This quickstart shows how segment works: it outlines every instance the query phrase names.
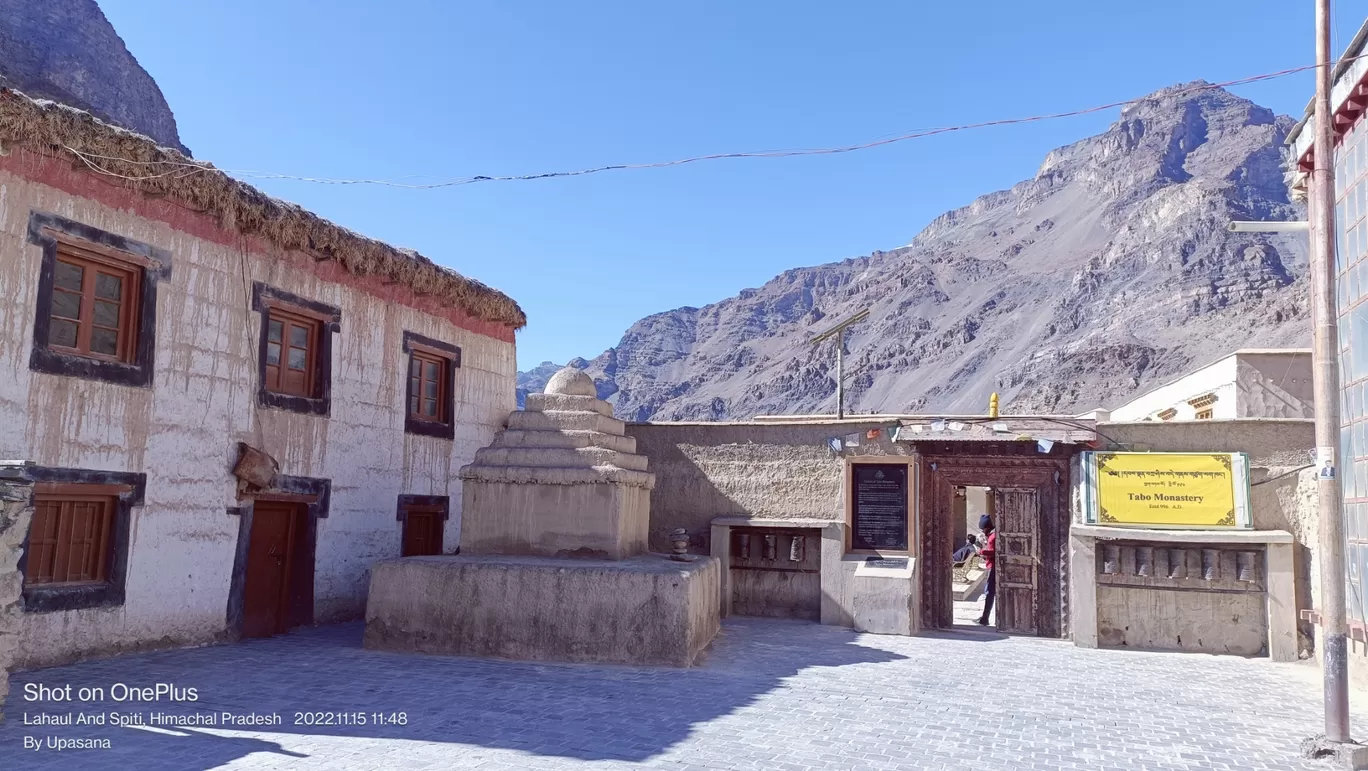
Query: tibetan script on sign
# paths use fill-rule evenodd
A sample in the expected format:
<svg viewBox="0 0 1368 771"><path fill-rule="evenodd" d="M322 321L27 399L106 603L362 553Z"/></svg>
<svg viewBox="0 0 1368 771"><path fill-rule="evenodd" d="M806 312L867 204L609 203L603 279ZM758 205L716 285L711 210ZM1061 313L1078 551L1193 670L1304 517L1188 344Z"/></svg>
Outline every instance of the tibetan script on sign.
<svg viewBox="0 0 1368 771"><path fill-rule="evenodd" d="M908 466L904 464L861 464L853 464L853 498L852 548L859 550L879 550L906 551L909 545L908 530Z"/></svg>
<svg viewBox="0 0 1368 771"><path fill-rule="evenodd" d="M1094 519L1098 524L1157 527L1222 528L1248 527L1245 511L1247 481L1243 456L1227 453L1101 453L1091 454L1095 506Z"/></svg>

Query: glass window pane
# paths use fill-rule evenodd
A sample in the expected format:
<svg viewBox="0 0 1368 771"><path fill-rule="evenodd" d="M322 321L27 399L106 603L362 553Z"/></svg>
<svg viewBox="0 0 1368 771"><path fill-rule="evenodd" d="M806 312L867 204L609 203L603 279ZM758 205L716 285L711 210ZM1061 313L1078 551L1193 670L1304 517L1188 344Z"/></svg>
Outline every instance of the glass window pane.
<svg viewBox="0 0 1368 771"><path fill-rule="evenodd" d="M116 355L118 351L117 349L118 335L116 331L107 329L93 328L91 336L91 351L97 353L111 355Z"/></svg>
<svg viewBox="0 0 1368 771"><path fill-rule="evenodd" d="M424 406L424 414L430 417L436 417L437 413L437 401L434 399L426 399Z"/></svg>
<svg viewBox="0 0 1368 771"><path fill-rule="evenodd" d="M436 399L438 396L438 383L435 381L425 381L424 396L431 399Z"/></svg>
<svg viewBox="0 0 1368 771"><path fill-rule="evenodd" d="M289 349L288 358L288 365L290 369L303 370L306 368L307 356L306 351L293 347Z"/></svg>
<svg viewBox="0 0 1368 771"><path fill-rule="evenodd" d="M416 393L410 397L409 404L409 410L411 414L419 414L419 406L420 398Z"/></svg>
<svg viewBox="0 0 1368 771"><path fill-rule="evenodd" d="M271 320L268 324L268 340L278 342L282 340L283 330L283 326L282 322L275 320Z"/></svg>
<svg viewBox="0 0 1368 771"><path fill-rule="evenodd" d="M266 359L269 365L279 365L280 361L280 345L277 343L268 343Z"/></svg>
<svg viewBox="0 0 1368 771"><path fill-rule="evenodd" d="M52 316L70 319L80 319L80 312L81 296L63 291L55 291L53 295Z"/></svg>
<svg viewBox="0 0 1368 771"><path fill-rule="evenodd" d="M410 376L417 377L421 374L422 361L416 358L411 358L410 369Z"/></svg>
<svg viewBox="0 0 1368 771"><path fill-rule="evenodd" d="M309 343L308 336L308 329L302 326L290 324L290 345L299 348L307 348Z"/></svg>
<svg viewBox="0 0 1368 771"><path fill-rule="evenodd" d="M77 326L76 322L54 319L50 322L49 335L49 344L72 348L76 347L77 331Z"/></svg>
<svg viewBox="0 0 1368 771"><path fill-rule="evenodd" d="M113 328L117 329L119 326L119 315L120 305L116 303L97 300L94 304L93 322L98 326Z"/></svg>
<svg viewBox="0 0 1368 771"><path fill-rule="evenodd" d="M425 379L435 381L439 379L439 365L434 362L425 362Z"/></svg>
<svg viewBox="0 0 1368 771"><path fill-rule="evenodd" d="M80 292L83 282L84 270L81 266L59 261L55 265L54 280L55 286Z"/></svg>
<svg viewBox="0 0 1368 771"><path fill-rule="evenodd" d="M96 272L96 282L95 293L97 297L110 300L120 300L122 297L122 287L123 281L122 277L104 273Z"/></svg>

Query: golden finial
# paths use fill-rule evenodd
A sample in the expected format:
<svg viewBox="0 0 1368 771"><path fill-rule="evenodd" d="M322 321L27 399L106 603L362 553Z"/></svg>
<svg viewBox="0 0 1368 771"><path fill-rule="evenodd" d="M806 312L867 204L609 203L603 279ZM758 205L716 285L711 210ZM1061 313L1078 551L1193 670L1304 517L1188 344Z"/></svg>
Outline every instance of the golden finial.
<svg viewBox="0 0 1368 771"><path fill-rule="evenodd" d="M999 415L999 399L998 394L995 392L991 394L989 404L989 418L997 418Z"/></svg>

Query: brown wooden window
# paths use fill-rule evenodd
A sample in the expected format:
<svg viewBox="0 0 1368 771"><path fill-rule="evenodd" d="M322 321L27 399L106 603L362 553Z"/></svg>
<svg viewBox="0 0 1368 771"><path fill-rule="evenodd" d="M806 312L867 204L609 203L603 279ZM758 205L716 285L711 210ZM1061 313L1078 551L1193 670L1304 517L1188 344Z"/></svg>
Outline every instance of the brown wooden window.
<svg viewBox="0 0 1368 771"><path fill-rule="evenodd" d="M412 332L404 331L402 350L409 355L405 376L406 382L404 408L405 432L451 440L454 436L454 388L456 375L461 365L461 351L459 347Z"/></svg>
<svg viewBox="0 0 1368 771"><path fill-rule="evenodd" d="M265 388L269 392L311 398L315 396L317 383L321 325L321 321L272 307L267 312L265 321L267 328L264 369Z"/></svg>
<svg viewBox="0 0 1368 771"><path fill-rule="evenodd" d="M1214 412L1212 408L1198 410L1195 414L1195 420L1209 420L1213 418Z"/></svg>
<svg viewBox="0 0 1368 771"><path fill-rule="evenodd" d="M445 424L450 421L450 396L452 366L449 359L426 352L414 351L410 357L408 396L408 414L411 419Z"/></svg>
<svg viewBox="0 0 1368 771"><path fill-rule="evenodd" d="M29 365L32 371L135 387L153 386L158 283L171 279L171 256L169 251L45 212L31 210L28 225L28 243L42 247Z"/></svg>
<svg viewBox="0 0 1368 771"><path fill-rule="evenodd" d="M67 485L44 485L33 494L35 506L30 529L24 579L25 586L42 585L56 587L63 585L100 584L108 581L113 528L117 503L117 493L103 486L71 484Z"/></svg>
<svg viewBox="0 0 1368 771"><path fill-rule="evenodd" d="M57 351L111 361L132 362L137 345L138 297L142 283L142 268L60 241L54 264L48 332L48 347Z"/></svg>
<svg viewBox="0 0 1368 771"><path fill-rule="evenodd" d="M448 516L449 499L445 496L400 495L398 507L398 518L403 522L401 556L425 556L442 554L444 531L444 524Z"/></svg>

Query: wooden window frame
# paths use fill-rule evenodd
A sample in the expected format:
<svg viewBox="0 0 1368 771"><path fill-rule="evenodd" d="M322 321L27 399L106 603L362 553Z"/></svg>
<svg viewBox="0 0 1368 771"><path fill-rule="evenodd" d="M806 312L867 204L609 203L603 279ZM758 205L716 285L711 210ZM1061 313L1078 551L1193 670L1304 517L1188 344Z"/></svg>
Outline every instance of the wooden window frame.
<svg viewBox="0 0 1368 771"><path fill-rule="evenodd" d="M915 458L904 456L871 456L862 458L851 458L845 463L844 480L842 492L845 521L845 554L884 557L915 557L920 538L917 509L919 488L918 468ZM907 549L900 550L855 548L854 544L855 528L855 467L861 465L905 465L907 469Z"/></svg>
<svg viewBox="0 0 1368 771"><path fill-rule="evenodd" d="M396 520L401 523L400 542L400 556L437 556L435 555L405 555L404 549L408 539L409 515L415 513L422 513L436 515L441 535L445 536L445 524L449 519L449 496L436 496L403 494L398 496ZM442 554L440 542L437 554Z"/></svg>
<svg viewBox="0 0 1368 771"><path fill-rule="evenodd" d="M1204 409L1197 410L1194 416L1194 420L1210 420L1214 418L1214 409L1208 407Z"/></svg>
<svg viewBox="0 0 1368 771"><path fill-rule="evenodd" d="M336 307L303 298L260 282L253 282L252 309L260 314L258 362L258 406L317 416L329 416L331 403L332 357L333 335L340 331L341 310ZM311 344L307 353L305 394L279 390L279 380L273 385L268 374L268 355L270 324L271 318L313 328ZM281 366L288 363L288 325L282 333Z"/></svg>
<svg viewBox="0 0 1368 771"><path fill-rule="evenodd" d="M118 495L94 489L103 486L68 484L64 485L45 485L47 490L36 488L33 496L34 506L27 549L31 552L23 579L25 587L54 588L100 585L107 583L112 554L110 538ZM81 504L94 504L98 506L96 522L92 524L91 540L96 548L83 559L74 561L71 552L78 539L72 531L74 507ZM50 542L45 539L40 545L39 538L48 517L48 505L56 504L54 536ZM79 570L73 571L73 562L81 564ZM71 572L78 572L78 577L71 577ZM35 557L39 565L35 573Z"/></svg>
<svg viewBox="0 0 1368 771"><path fill-rule="evenodd" d="M410 331L404 331L402 351L407 355L402 375L404 379L402 411L405 417L405 431L408 433L450 440L454 438L455 416L455 379L461 364L461 349L457 346L430 338ZM444 372L440 375L442 387L439 396L439 420L411 413L410 406L413 397L411 371L414 360L426 360L444 362Z"/></svg>
<svg viewBox="0 0 1368 771"><path fill-rule="evenodd" d="M1218 396L1213 393L1209 393L1189 400L1188 404L1195 409L1199 409L1211 406L1218 401Z"/></svg>
<svg viewBox="0 0 1368 771"><path fill-rule="evenodd" d="M148 388L153 382L158 282L169 280L171 269L170 252L45 212L31 211L28 227L28 243L40 246L43 252L38 281L32 348L29 365L32 371ZM51 344L52 316L57 262L79 264L87 273L83 288L77 347ZM121 300L117 354L111 355L90 351L89 339L93 321L93 271L121 274L125 285Z"/></svg>
<svg viewBox="0 0 1368 771"><path fill-rule="evenodd" d="M24 580L22 594L25 613L59 612L87 608L124 605L131 516L133 508L143 505L146 482L146 474L78 469L25 466L22 471L22 478L32 483L31 494L35 507L46 499L96 499L107 501L110 508L101 537L103 541L96 580L57 582L48 581L36 582L28 580L28 561L35 552L33 545L35 515L25 535L24 550L17 567Z"/></svg>
<svg viewBox="0 0 1368 771"><path fill-rule="evenodd" d="M318 384L320 380L318 369L318 357L322 333L322 322L315 318L292 312L282 307L269 304L262 320L267 326L267 359L263 364L263 386L268 393L309 398L316 398ZM288 372L296 369L289 364L289 355L292 350L303 350L305 358L302 370L303 385L296 390L283 379ZM303 349L293 343L292 332L295 328L304 330L306 339ZM281 337L279 341L271 340L271 327L275 323L281 324ZM271 346L278 346L276 364L270 364L269 357Z"/></svg>

